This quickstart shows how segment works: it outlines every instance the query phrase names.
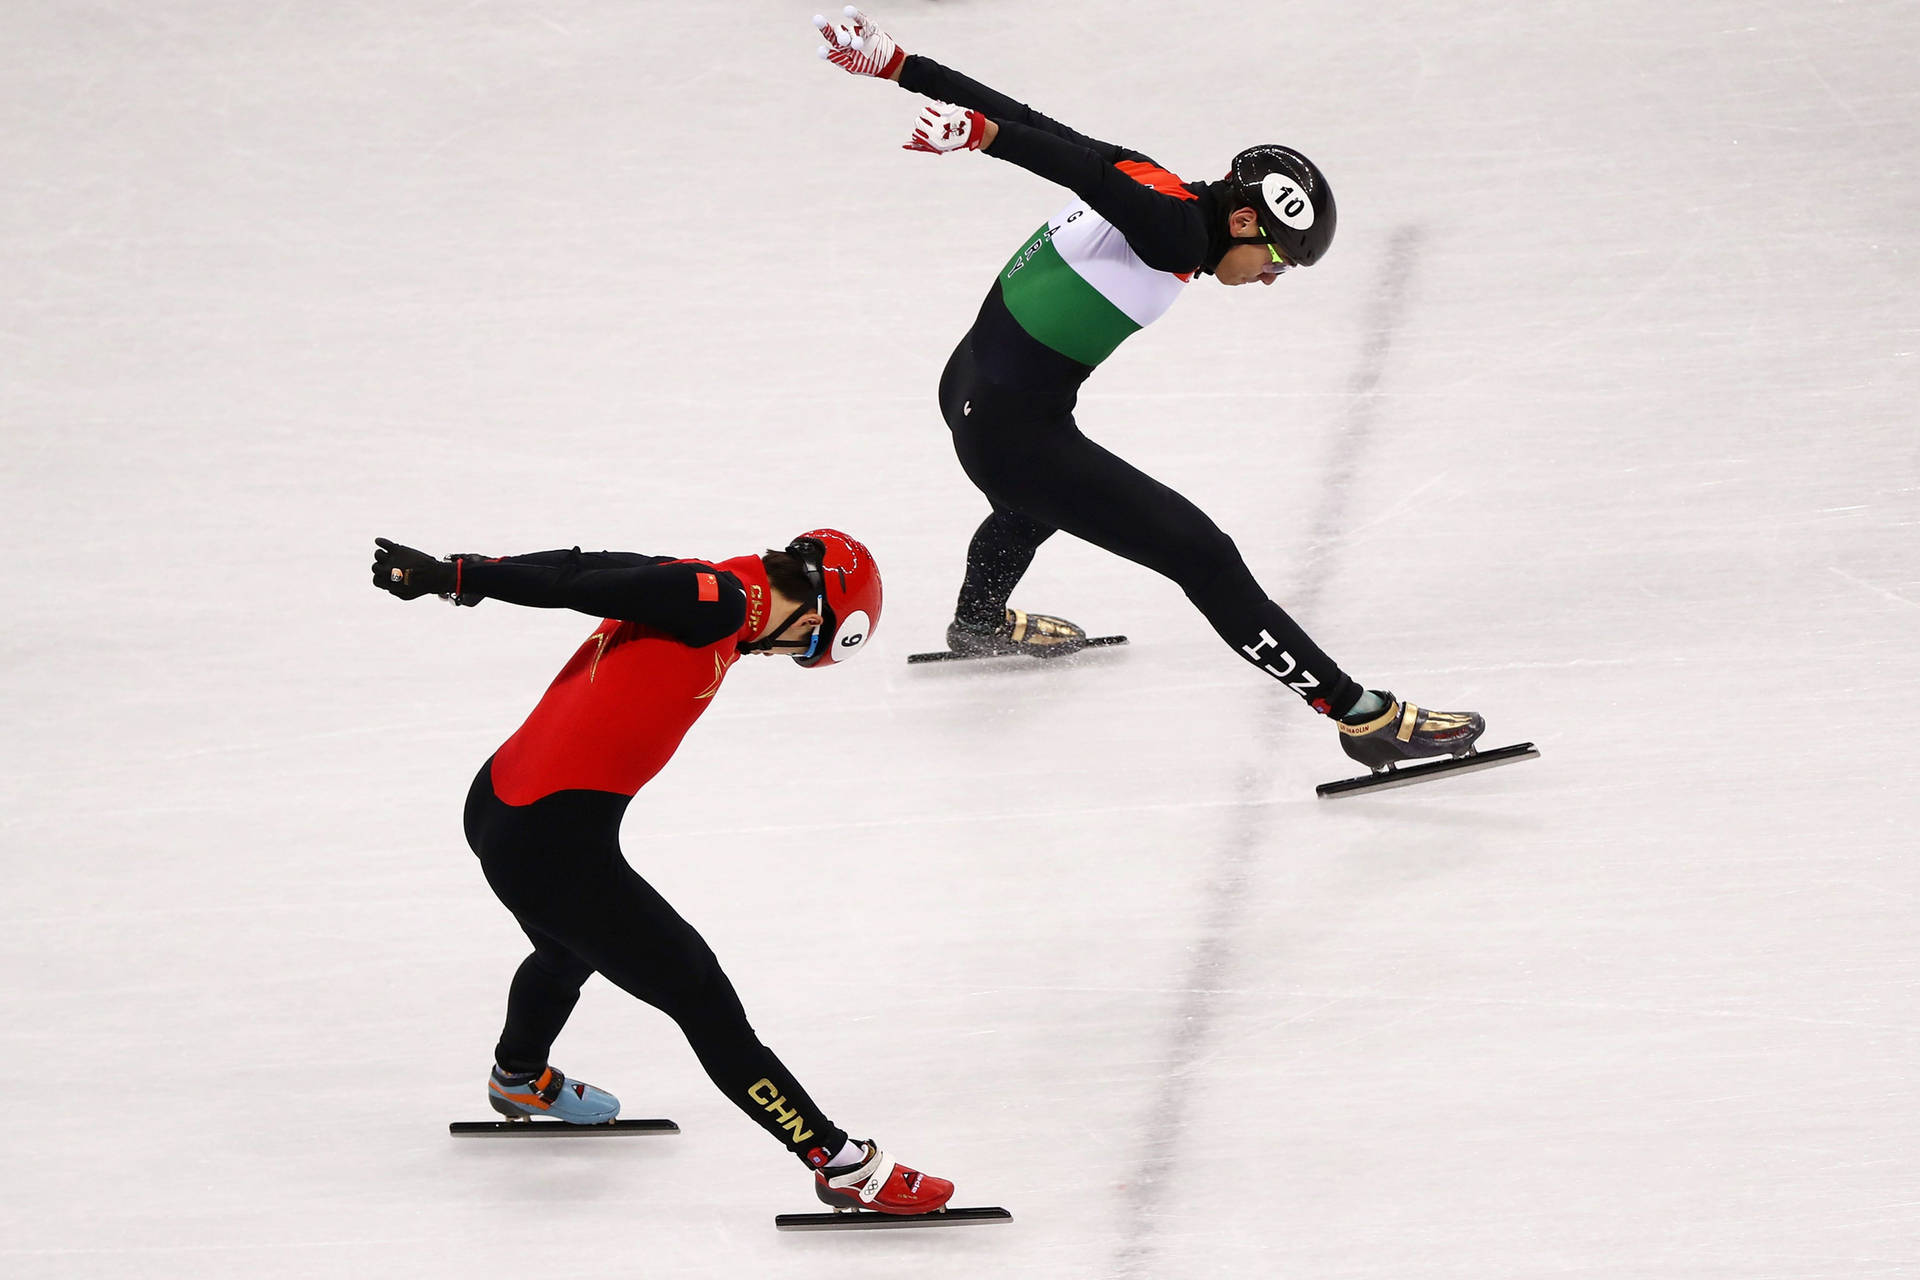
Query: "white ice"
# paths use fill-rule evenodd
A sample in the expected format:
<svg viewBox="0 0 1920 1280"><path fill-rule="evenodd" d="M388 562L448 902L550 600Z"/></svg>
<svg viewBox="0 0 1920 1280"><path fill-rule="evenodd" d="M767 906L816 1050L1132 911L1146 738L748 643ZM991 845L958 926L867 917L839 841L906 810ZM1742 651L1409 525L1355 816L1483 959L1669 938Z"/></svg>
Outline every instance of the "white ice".
<svg viewBox="0 0 1920 1280"><path fill-rule="evenodd" d="M1325 723L1230 655L1169 583L1065 537L1046 547L1016 601L1134 637L1130 648L1052 669L909 670L904 655L938 642L981 500L952 459L933 384L1000 262L1067 196L992 158L904 153L914 101L818 62L808 6L769 0L387 0L379 4L13 0L0 9L1 863L0 1272L8 1277L855 1277L1835 1278L1920 1275L1920 783L1911 760L1920 714L1919 10L1908 0L1267 3L895 0L879 11L901 40L1080 127L1205 178L1248 143L1286 140L1322 161L1341 199L1335 252L1269 290L1203 283L1096 375L1080 405L1088 433L1193 498L1233 534L1261 579L1355 675L1542 745L1539 762L1361 799L1318 801L1312 784L1352 772ZM445 1122L486 1116L481 1081L521 941L461 841L464 787L590 625L575 615L399 604L367 586L371 537L502 554L568 544L714 556L751 552L823 521L867 539L885 564L888 609L873 651L838 672L746 663L625 825L629 857L713 942L762 1033L840 1122L1016 1217L1007 1227L828 1236L778 1235L771 1216L812 1205L805 1173L710 1087L670 1021L595 980L554 1056L683 1136L541 1146L454 1142Z"/></svg>

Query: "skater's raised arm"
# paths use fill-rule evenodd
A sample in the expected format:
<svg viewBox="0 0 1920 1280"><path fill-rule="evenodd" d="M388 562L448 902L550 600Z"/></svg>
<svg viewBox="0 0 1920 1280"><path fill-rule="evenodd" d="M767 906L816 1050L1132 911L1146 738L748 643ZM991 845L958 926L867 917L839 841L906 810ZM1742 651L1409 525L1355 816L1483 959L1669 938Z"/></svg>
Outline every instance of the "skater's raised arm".
<svg viewBox="0 0 1920 1280"><path fill-rule="evenodd" d="M1086 136L926 56L906 53L868 14L848 5L845 22L835 24L816 14L814 23L824 42L818 55L854 75L894 81L911 92L978 111L999 124L1016 123L1051 133L1104 156L1109 164L1145 156Z"/></svg>
<svg viewBox="0 0 1920 1280"><path fill-rule="evenodd" d="M1069 189L1120 230L1141 260L1157 270L1186 274L1200 267L1208 256L1209 228L1198 204L1173 175L1140 152L1086 136L926 56L907 54L867 15L849 7L847 23L836 26L816 17L816 25L826 42L820 55L853 74L894 80L908 90L965 109L957 112L928 107L907 149L942 153L965 149L981 150Z"/></svg>
<svg viewBox="0 0 1920 1280"><path fill-rule="evenodd" d="M1076 151L1092 153L1102 164L1111 165L1126 161L1146 161L1146 155L1084 135L1026 105L924 55L907 55L896 78L901 87L936 101L955 104L978 112L996 124L996 132L1012 126L1044 133L1071 145Z"/></svg>
<svg viewBox="0 0 1920 1280"><path fill-rule="evenodd" d="M442 561L384 539L378 539L373 571L374 584L406 600L431 592L469 606L489 597L525 607L571 609L598 618L612 618L654 627L691 646L710 645L742 629L748 608L744 591L735 575L706 564L621 552L586 553L576 548L497 558L461 554Z"/></svg>

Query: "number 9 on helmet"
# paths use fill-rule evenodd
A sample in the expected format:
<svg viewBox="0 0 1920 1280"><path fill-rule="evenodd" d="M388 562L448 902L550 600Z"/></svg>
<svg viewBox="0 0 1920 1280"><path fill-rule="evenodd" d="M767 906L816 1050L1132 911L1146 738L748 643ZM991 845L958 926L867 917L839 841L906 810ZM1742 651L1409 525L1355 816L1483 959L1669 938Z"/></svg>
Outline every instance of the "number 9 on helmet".
<svg viewBox="0 0 1920 1280"><path fill-rule="evenodd" d="M793 539L784 550L800 560L817 594L823 622L810 649L793 659L802 667L822 667L845 661L866 645L877 628L882 606L882 583L878 568L867 547L836 529L815 529Z"/></svg>

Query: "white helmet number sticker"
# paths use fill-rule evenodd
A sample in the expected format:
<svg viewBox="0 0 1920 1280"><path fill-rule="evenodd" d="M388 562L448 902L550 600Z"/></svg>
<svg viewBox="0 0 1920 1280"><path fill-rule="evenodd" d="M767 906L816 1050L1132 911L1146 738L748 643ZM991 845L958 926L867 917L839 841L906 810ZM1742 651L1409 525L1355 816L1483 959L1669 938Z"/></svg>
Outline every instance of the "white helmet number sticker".
<svg viewBox="0 0 1920 1280"><path fill-rule="evenodd" d="M856 649L864 643L871 629L870 619L864 611L855 611L846 617L839 625L834 643L835 650L842 656L851 656L847 651Z"/></svg>
<svg viewBox="0 0 1920 1280"><path fill-rule="evenodd" d="M1262 180L1262 193L1269 210L1287 226L1296 230L1305 230L1314 226L1315 212L1312 202L1296 181L1285 174L1267 174Z"/></svg>

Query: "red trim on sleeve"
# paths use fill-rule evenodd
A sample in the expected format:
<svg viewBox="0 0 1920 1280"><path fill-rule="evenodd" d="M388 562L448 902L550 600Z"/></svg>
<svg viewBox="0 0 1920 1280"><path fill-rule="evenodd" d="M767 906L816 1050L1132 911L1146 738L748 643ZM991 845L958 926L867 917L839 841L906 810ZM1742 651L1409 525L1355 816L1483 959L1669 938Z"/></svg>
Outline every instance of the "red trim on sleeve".
<svg viewBox="0 0 1920 1280"><path fill-rule="evenodd" d="M1186 200L1198 199L1191 191L1186 190L1178 176L1160 166L1140 161L1120 161L1114 166L1127 176L1159 193Z"/></svg>

